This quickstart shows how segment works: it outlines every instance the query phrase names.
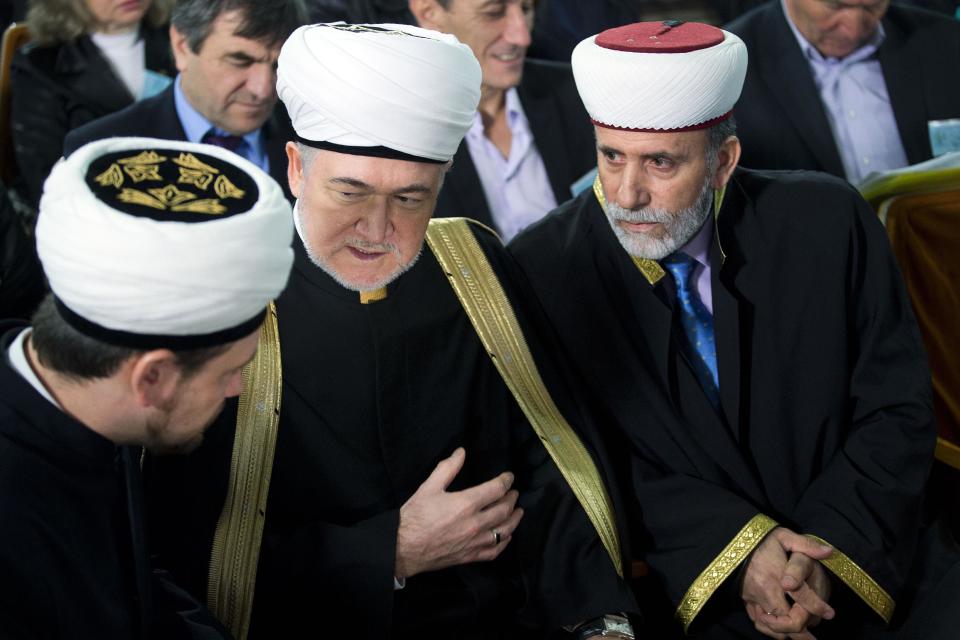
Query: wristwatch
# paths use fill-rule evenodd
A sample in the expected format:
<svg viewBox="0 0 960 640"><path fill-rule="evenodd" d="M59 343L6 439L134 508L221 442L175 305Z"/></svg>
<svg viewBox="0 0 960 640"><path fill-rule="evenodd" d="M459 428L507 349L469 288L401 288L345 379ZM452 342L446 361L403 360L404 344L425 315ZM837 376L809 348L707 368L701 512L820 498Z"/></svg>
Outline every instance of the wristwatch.
<svg viewBox="0 0 960 640"><path fill-rule="evenodd" d="M636 640L632 626L627 618L622 615L617 615L610 614L587 621L576 628L575 632L577 640L585 640L597 636L608 638L615 638L627 640Z"/></svg>

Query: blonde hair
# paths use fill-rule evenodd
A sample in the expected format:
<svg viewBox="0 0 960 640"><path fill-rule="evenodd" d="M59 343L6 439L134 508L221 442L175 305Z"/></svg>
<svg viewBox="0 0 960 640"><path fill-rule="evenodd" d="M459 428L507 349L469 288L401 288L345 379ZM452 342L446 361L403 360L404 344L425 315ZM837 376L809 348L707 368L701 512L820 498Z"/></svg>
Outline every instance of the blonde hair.
<svg viewBox="0 0 960 640"><path fill-rule="evenodd" d="M85 0L29 0L26 21L32 36L32 41L42 46L71 42L92 31L96 23L88 8ZM168 23L172 9L175 0L152 0L149 8L143 19L143 23L152 27L159 27Z"/></svg>

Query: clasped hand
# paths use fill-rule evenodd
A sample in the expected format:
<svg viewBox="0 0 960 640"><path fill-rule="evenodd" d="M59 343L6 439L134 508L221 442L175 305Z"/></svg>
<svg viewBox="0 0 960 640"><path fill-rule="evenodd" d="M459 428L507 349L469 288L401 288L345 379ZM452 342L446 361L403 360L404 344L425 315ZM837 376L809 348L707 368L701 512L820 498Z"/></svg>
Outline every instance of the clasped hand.
<svg viewBox="0 0 960 640"><path fill-rule="evenodd" d="M463 467L466 450L459 448L449 457L441 461L408 501L401 507L397 541L395 576L407 578L419 573L472 562L493 560L506 548L523 514L522 508L517 507L518 491L510 489L514 479L513 473L505 472L483 483L460 491L448 492L448 487Z"/></svg>
<svg viewBox="0 0 960 640"><path fill-rule="evenodd" d="M748 615L758 631L772 638L798 640L816 640L809 629L816 626L823 619L832 619L836 613L827 602L830 595L830 582L824 568L818 561L830 556L833 549L783 527L776 527L754 551L745 571L741 593Z"/></svg>

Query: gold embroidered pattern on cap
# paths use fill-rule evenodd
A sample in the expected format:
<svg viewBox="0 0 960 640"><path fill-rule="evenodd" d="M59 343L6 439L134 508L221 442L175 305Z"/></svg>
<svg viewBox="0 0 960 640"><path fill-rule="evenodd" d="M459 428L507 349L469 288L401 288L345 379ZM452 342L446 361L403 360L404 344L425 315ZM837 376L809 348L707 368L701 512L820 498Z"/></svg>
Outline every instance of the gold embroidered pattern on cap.
<svg viewBox="0 0 960 640"><path fill-rule="evenodd" d="M179 166L179 170L180 176L177 183L194 185L205 191L220 171L213 167L199 160L192 154L184 152L177 158L172 161Z"/></svg>
<svg viewBox="0 0 960 640"><path fill-rule="evenodd" d="M169 158L153 150L145 150L135 155L116 160L94 178L95 182L103 187L113 187L119 191L113 196L120 202L148 207L157 210L218 215L228 212L229 208L222 203L226 198L241 200L247 195L247 190L239 187L219 168L203 161L191 152L180 152L176 158ZM139 189L124 186L127 174L134 183L146 181L159 182L161 186ZM176 166L176 177L170 174L170 166L164 164L169 162ZM212 184L214 193L206 197L201 191L208 191Z"/></svg>
<svg viewBox="0 0 960 640"><path fill-rule="evenodd" d="M159 173L159 164L168 159L151 150L142 152L136 156L120 159L116 162L123 166L123 171L135 182L141 182L145 180L160 180L162 179Z"/></svg>
<svg viewBox="0 0 960 640"><path fill-rule="evenodd" d="M224 175L219 175L216 180L214 186L215 193L222 199L229 197L234 198L242 198L245 192L237 187Z"/></svg>
<svg viewBox="0 0 960 640"><path fill-rule="evenodd" d="M123 173L120 167L117 163L112 163L108 169L95 177L96 182L102 186L113 186L118 189L123 185L124 179Z"/></svg>

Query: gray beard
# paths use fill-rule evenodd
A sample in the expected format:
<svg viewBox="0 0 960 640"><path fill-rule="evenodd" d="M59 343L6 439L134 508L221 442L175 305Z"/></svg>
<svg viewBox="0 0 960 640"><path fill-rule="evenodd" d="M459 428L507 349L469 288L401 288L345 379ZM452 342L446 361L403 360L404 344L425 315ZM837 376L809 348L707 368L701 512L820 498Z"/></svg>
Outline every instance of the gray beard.
<svg viewBox="0 0 960 640"><path fill-rule="evenodd" d="M713 192L708 174L696 202L691 206L675 212L647 207L633 210L626 209L606 198L605 214L618 240L627 253L633 257L657 260L664 258L683 246L693 238L703 225L712 210ZM658 222L664 226L664 233L662 237L656 238L640 233L632 233L621 228L617 221L636 223Z"/></svg>
<svg viewBox="0 0 960 640"><path fill-rule="evenodd" d="M379 281L369 284L359 284L348 280L335 271L327 261L313 251L303 232L303 224L298 207L293 208L297 231L300 236L309 259L313 264L321 269L341 286L349 290L359 292L381 289L385 287L415 266L423 251L422 245L417 254L408 262L399 266L395 271ZM398 254L396 247L390 244L376 245ZM355 242L350 245L362 248L370 243Z"/></svg>

